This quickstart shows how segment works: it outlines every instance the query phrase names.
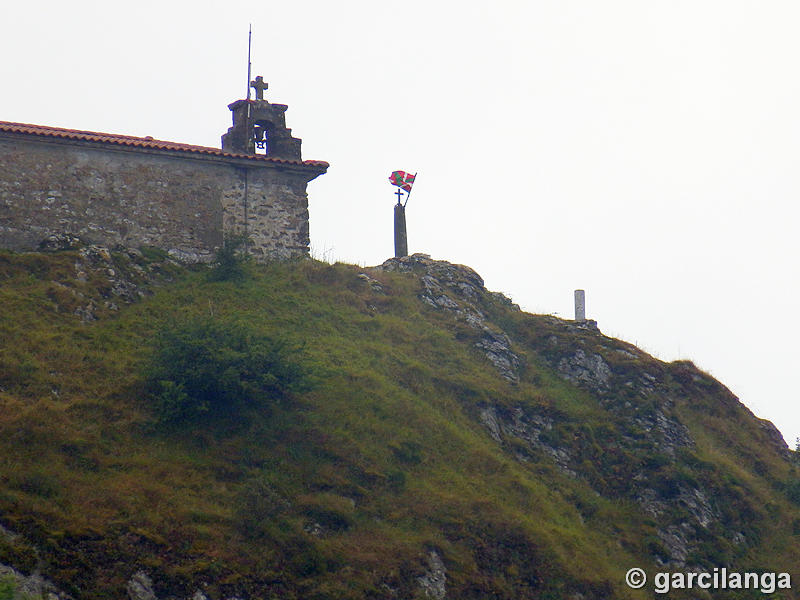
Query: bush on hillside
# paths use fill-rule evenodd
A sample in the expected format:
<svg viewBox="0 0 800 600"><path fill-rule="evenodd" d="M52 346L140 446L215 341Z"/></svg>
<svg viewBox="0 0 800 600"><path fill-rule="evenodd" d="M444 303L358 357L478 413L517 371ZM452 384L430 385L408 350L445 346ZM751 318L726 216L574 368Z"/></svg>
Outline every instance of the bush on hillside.
<svg viewBox="0 0 800 600"><path fill-rule="evenodd" d="M13 575L5 575L0 578L0 600L14 600L16 596L16 582Z"/></svg>
<svg viewBox="0 0 800 600"><path fill-rule="evenodd" d="M162 422L180 422L204 416L234 416L244 409L265 407L289 398L293 394L310 388L310 370L299 361L301 348L290 345L286 340L269 337L251 330L241 323L211 319L193 320L166 328L157 334L153 351L145 369L148 388Z"/></svg>
<svg viewBox="0 0 800 600"><path fill-rule="evenodd" d="M234 504L234 522L241 533L249 539L256 539L268 536L271 525L275 523L277 518L288 510L292 504L283 496L279 493L268 479L264 477L257 477L250 480L243 485L236 497Z"/></svg>
<svg viewBox="0 0 800 600"><path fill-rule="evenodd" d="M215 256L209 276L209 279L213 281L239 281L245 278L247 274L247 265L250 261L250 255L247 254L247 249L248 237L245 235L229 235L224 238L222 246L216 249Z"/></svg>

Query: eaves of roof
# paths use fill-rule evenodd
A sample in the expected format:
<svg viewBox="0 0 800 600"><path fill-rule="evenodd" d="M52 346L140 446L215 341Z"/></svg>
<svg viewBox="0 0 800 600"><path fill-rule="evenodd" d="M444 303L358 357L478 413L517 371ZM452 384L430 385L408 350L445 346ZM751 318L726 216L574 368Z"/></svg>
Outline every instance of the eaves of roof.
<svg viewBox="0 0 800 600"><path fill-rule="evenodd" d="M109 144L137 148L181 152L229 158L250 160L258 162L313 167L320 170L328 169L329 165L326 161L307 160L303 161L283 159L275 157L228 152L217 148L193 145L155 139L151 137L139 137L52 127L46 126L0 121L0 132L33 136Z"/></svg>

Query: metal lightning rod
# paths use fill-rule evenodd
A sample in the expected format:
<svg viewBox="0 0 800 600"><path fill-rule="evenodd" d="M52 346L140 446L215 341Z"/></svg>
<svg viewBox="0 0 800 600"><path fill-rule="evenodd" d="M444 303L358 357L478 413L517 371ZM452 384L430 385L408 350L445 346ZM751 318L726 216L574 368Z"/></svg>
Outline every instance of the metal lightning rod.
<svg viewBox="0 0 800 600"><path fill-rule="evenodd" d="M249 102L251 95L250 81L251 83L251 51L252 29L252 23L249 27L248 44L248 56L247 79L247 95L246 97Z"/></svg>

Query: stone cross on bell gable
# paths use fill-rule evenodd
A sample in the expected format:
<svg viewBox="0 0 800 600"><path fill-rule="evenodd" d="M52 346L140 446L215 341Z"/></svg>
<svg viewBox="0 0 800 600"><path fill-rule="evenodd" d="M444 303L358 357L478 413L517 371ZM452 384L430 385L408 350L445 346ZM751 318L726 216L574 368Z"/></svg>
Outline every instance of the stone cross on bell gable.
<svg viewBox="0 0 800 600"><path fill-rule="evenodd" d="M256 100L264 100L264 92L268 87L268 83L263 81L263 77L259 75L255 79L255 80L250 82L250 86L255 89L256 95Z"/></svg>

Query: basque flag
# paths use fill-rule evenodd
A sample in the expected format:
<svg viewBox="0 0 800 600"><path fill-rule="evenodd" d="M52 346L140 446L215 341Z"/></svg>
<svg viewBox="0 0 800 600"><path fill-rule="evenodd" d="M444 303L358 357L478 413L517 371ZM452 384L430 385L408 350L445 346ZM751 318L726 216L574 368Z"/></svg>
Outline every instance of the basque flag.
<svg viewBox="0 0 800 600"><path fill-rule="evenodd" d="M394 171L389 178L391 184L399 187L407 192L410 192L416 176L403 171Z"/></svg>

